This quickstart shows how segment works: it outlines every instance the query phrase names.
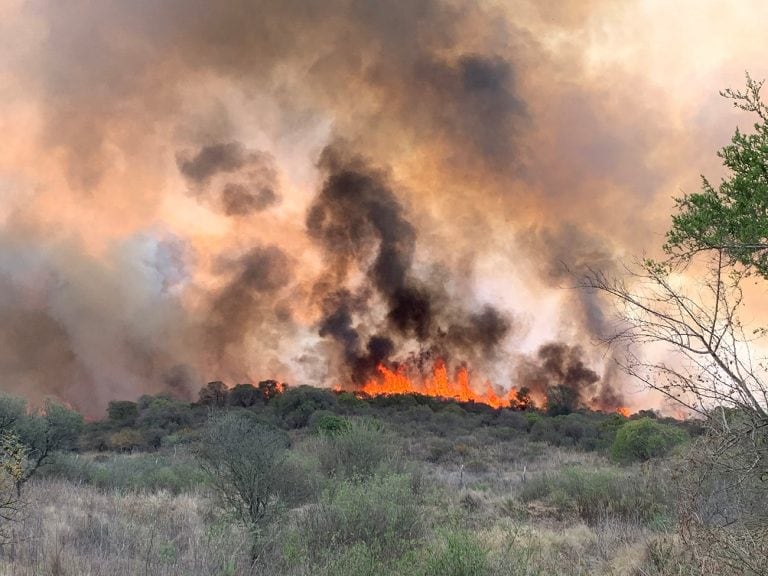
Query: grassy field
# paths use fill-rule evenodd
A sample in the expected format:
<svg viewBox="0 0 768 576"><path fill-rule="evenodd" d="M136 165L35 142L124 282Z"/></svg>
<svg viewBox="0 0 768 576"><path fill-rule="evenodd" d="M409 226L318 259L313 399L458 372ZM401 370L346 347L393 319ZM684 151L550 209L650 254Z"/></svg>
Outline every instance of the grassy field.
<svg viewBox="0 0 768 576"><path fill-rule="evenodd" d="M482 426L450 436L440 426L431 431L387 424L374 426L353 416L354 432L332 436L314 433L308 428L293 430L281 490L258 536L258 559L251 564L248 532L223 507L196 466L188 445L139 454L91 453L62 455L26 487L24 520L12 528L12 543L1 549L0 574L41 575L183 574L188 575L262 574L267 575L420 575L424 576L623 575L694 574L678 553L671 461L662 459L640 465L617 466L603 452L552 446L510 426L490 431Z"/></svg>

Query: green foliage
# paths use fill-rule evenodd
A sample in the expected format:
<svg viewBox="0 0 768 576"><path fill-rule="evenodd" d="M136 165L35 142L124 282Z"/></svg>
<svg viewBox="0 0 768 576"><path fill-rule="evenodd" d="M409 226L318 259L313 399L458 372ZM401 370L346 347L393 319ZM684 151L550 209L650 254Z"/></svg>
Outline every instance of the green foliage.
<svg viewBox="0 0 768 576"><path fill-rule="evenodd" d="M62 453L56 455L43 473L47 476L63 478L75 483L92 485L102 489L147 493L165 490L175 494L192 490L205 482L206 478L195 461L185 454L175 457L168 454L144 454L100 456L96 458L75 454Z"/></svg>
<svg viewBox="0 0 768 576"><path fill-rule="evenodd" d="M569 413L571 414L536 419L530 430L530 439L537 441L543 441L555 446L577 447L584 450L595 450L607 447L610 443L608 439L612 440L612 436L609 430L605 430L602 426L605 416L594 414L589 416L579 413Z"/></svg>
<svg viewBox="0 0 768 576"><path fill-rule="evenodd" d="M25 477L26 471L25 467L27 455L27 449L16 434L10 431L2 431L0 435L0 544L5 543L11 539L10 532L10 525L19 520L23 507L18 487Z"/></svg>
<svg viewBox="0 0 768 576"><path fill-rule="evenodd" d="M154 447L158 447L160 443L160 439L163 435L174 432L184 427L191 425L193 421L193 416L191 408L189 404L168 398L162 397L157 397L150 400L146 407L141 409L137 420L137 426L146 429L159 429L160 433L160 438L155 442L150 443Z"/></svg>
<svg viewBox="0 0 768 576"><path fill-rule="evenodd" d="M548 387L546 395L547 399L546 404L546 411L549 416L567 415L577 409L578 405L578 392L572 387L561 385Z"/></svg>
<svg viewBox="0 0 768 576"><path fill-rule="evenodd" d="M129 401L122 401L116 400L109 402L107 412L109 420L122 425L132 425L135 421L138 415L138 407L137 403Z"/></svg>
<svg viewBox="0 0 768 576"><path fill-rule="evenodd" d="M526 432L528 429L529 421L525 414L511 410L501 410L493 423L497 426L504 426L512 428L517 431L522 432Z"/></svg>
<svg viewBox="0 0 768 576"><path fill-rule="evenodd" d="M245 383L246 384L238 384L231 389L228 394L228 402L230 406L243 407L250 407L256 404L264 401L261 393L254 385Z"/></svg>
<svg viewBox="0 0 768 576"><path fill-rule="evenodd" d="M345 429L334 434L323 437L318 444L317 451L322 472L331 477L357 478L371 476L385 462L392 459L395 452L394 441L392 437L384 433L376 422L368 420L356 420L347 422Z"/></svg>
<svg viewBox="0 0 768 576"><path fill-rule="evenodd" d="M23 399L4 395L0 397L0 432L11 431L26 414L26 403Z"/></svg>
<svg viewBox="0 0 768 576"><path fill-rule="evenodd" d="M617 432L611 448L611 455L613 459L620 462L645 461L655 457L664 456L675 446L685 441L687 437L686 432L674 426L661 423L651 418L643 418L626 422Z"/></svg>
<svg viewBox="0 0 768 576"><path fill-rule="evenodd" d="M379 558L393 558L410 547L422 534L421 514L417 497L413 490L412 478L406 474L377 475L363 482L356 480L345 480L332 484L324 494L319 504L307 511L298 527L297 540L305 550L304 557L316 558L335 551L342 547L352 546L361 543L367 544Z"/></svg>
<svg viewBox="0 0 768 576"><path fill-rule="evenodd" d="M307 426L313 413L320 410L333 410L337 404L336 396L331 391L307 386L300 386L295 388L291 388L275 399L276 411L288 428L301 428Z"/></svg>
<svg viewBox="0 0 768 576"><path fill-rule="evenodd" d="M616 517L626 520L650 523L671 513L670 495L666 493L659 479L636 473L603 467L595 468L568 467L555 473L542 474L528 481L524 486L520 496L523 501L541 500L566 514L573 513L592 525L609 517Z"/></svg>
<svg viewBox="0 0 768 576"><path fill-rule="evenodd" d="M0 490L4 493L11 487L15 487L15 484L24 476L24 465L27 454L27 447L22 443L17 435L11 432L4 432L0 434Z"/></svg>
<svg viewBox="0 0 768 576"><path fill-rule="evenodd" d="M276 489L282 503L290 507L294 507L317 501L325 485L326 479L322 473L317 455L314 451L290 450L283 459L278 462L276 474L280 479Z"/></svg>
<svg viewBox="0 0 768 576"><path fill-rule="evenodd" d="M109 436L109 447L119 451L131 451L141 447L144 443L145 437L139 430L131 429L123 429Z"/></svg>
<svg viewBox="0 0 768 576"><path fill-rule="evenodd" d="M338 395L337 399L339 407L346 413L355 414L365 412L371 407L366 401L361 399L349 392L343 392Z"/></svg>
<svg viewBox="0 0 768 576"><path fill-rule="evenodd" d="M491 574L491 565L487 549L469 532L462 530L454 530L443 533L443 541L436 547L429 550L429 555L424 572L424 576L485 576Z"/></svg>
<svg viewBox="0 0 768 576"><path fill-rule="evenodd" d="M227 404L228 392L227 386L221 381L213 381L208 383L200 389L198 403L205 406L222 407Z"/></svg>
<svg viewBox="0 0 768 576"><path fill-rule="evenodd" d="M331 436L347 432L351 426L350 422L345 418L337 416L330 412L326 411L319 411L314 413L310 421L312 428L317 432L321 434Z"/></svg>
<svg viewBox="0 0 768 576"><path fill-rule="evenodd" d="M32 413L26 414L14 424L14 431L25 446L27 450L23 476L17 481L17 490L42 467L48 464L55 452L75 449L84 424L82 416L75 411L51 401L47 401L43 413L39 414Z"/></svg>
<svg viewBox="0 0 768 576"><path fill-rule="evenodd" d="M736 107L758 115L753 134L745 134L737 129L730 143L717 153L730 173L716 188L703 176L702 191L676 199L677 214L673 216L673 224L667 235L666 250L671 254L688 257L702 250L723 249L730 258L764 277L768 277L768 107L761 102L760 92L763 82L755 82L748 74L745 92L727 90L721 95L733 100Z"/></svg>
<svg viewBox="0 0 768 576"><path fill-rule="evenodd" d="M46 442L51 450L71 450L76 447L78 438L82 430L84 423L83 417L77 412L62 405L50 401L46 403L44 413L42 417L45 423L45 428L47 436Z"/></svg>

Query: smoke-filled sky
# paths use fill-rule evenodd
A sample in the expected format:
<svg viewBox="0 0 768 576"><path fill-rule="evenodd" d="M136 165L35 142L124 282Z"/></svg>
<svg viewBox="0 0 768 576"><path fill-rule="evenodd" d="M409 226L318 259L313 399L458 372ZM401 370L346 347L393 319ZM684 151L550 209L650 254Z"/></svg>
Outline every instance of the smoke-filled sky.
<svg viewBox="0 0 768 576"><path fill-rule="evenodd" d="M742 86L745 69L759 79L767 75L763 49L768 3L709 0L452 2L436 0L197 0L0 0L0 389L37 399L52 395L96 415L109 400L163 391L189 396L206 380L223 379L231 384L268 378L319 385L355 385L380 361L398 361L412 354L438 354L469 365L501 388L515 386L555 356L599 373L584 380L607 405L623 394L628 405L640 407L647 399L614 375L604 351L592 344L607 320L603 303L571 289L563 267L615 269L619 260L659 250L675 195L698 189L698 174L720 175L716 151L744 119L717 95L720 89Z"/></svg>

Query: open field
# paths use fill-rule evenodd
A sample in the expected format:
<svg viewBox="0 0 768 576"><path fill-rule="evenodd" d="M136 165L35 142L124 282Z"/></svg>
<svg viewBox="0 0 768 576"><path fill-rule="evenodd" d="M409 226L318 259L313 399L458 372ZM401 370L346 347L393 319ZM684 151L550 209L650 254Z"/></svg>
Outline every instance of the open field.
<svg viewBox="0 0 768 576"><path fill-rule="evenodd" d="M25 488L26 509L22 521L13 527L10 544L2 549L0 574L17 575L185 574L190 575L262 574L267 575L414 575L433 576L624 575L697 574L683 559L677 542L673 456L640 464L619 465L608 459L605 449L561 446L533 438L516 418L499 422L499 413L479 417L456 407L418 408L419 417L398 407L374 410L361 404L356 407L369 415L335 416L352 428L340 433L327 434L318 423L289 429L290 448L281 462L281 479L264 521L258 526L256 558L252 563L251 534L218 497L194 458L195 440L149 452L89 452L61 454ZM573 414L570 423L590 418Z"/></svg>

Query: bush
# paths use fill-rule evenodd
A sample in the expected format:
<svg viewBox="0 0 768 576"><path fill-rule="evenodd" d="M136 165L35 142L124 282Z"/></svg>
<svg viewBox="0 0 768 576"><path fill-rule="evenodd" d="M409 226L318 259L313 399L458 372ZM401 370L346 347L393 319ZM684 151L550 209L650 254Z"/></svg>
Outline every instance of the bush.
<svg viewBox="0 0 768 576"><path fill-rule="evenodd" d="M58 454L45 471L45 475L65 479L72 482L92 485L105 490L124 490L134 492L155 492L159 490L166 490L175 494L191 490L204 482L205 478L196 463L184 454L174 458L167 456L154 454L101 456L97 459L75 454Z"/></svg>
<svg viewBox="0 0 768 576"><path fill-rule="evenodd" d="M278 413L287 428L301 428L307 426L313 413L320 410L332 410L336 407L337 401L336 396L330 391L307 386L301 386L289 389L275 399L276 408Z"/></svg>
<svg viewBox="0 0 768 576"><path fill-rule="evenodd" d="M614 460L625 463L636 461L646 461L652 458L666 455L675 446L686 440L687 434L679 428L661 423L651 418L640 418L642 419L628 421L618 429L611 448L611 455Z"/></svg>
<svg viewBox="0 0 768 576"><path fill-rule="evenodd" d="M509 427L519 432L527 432L529 424L528 418L523 413L510 410L501 410L493 423L497 426Z"/></svg>
<svg viewBox="0 0 768 576"><path fill-rule="evenodd" d="M158 396L148 401L143 409L141 401L139 404L140 411L137 420L137 426L146 430L157 430L161 431L161 437L166 434L175 432L181 428L191 426L193 419L193 415L189 404L168 398ZM159 439L157 444L159 447Z"/></svg>
<svg viewBox="0 0 768 576"><path fill-rule="evenodd" d="M138 407L137 403L129 401L122 401L116 400L109 402L107 412L109 420L120 425L130 426L134 423L138 414Z"/></svg>
<svg viewBox="0 0 768 576"><path fill-rule="evenodd" d="M394 441L390 436L383 432L375 422L366 420L347 422L346 429L332 435L328 435L321 439L318 445L318 453L321 469L327 476L349 478L371 476L386 461L391 459L395 453Z"/></svg>
<svg viewBox="0 0 768 576"><path fill-rule="evenodd" d="M131 451L142 446L144 440L144 436L140 431L133 429L123 429L109 436L109 446L113 449L119 451Z"/></svg>
<svg viewBox="0 0 768 576"><path fill-rule="evenodd" d="M487 550L477 540L472 534L464 531L450 531L445 534L443 543L435 550L429 550L429 555L424 572L424 576L485 576L490 574L490 563Z"/></svg>
<svg viewBox="0 0 768 576"><path fill-rule="evenodd" d="M278 463L277 470L281 480L277 487L277 491L282 501L290 507L295 507L311 502L315 502L323 489L324 480L319 469L319 463L315 454L306 454L299 451L291 450L287 454L285 459Z"/></svg>
<svg viewBox="0 0 768 576"><path fill-rule="evenodd" d="M309 557L319 557L335 550L340 546L350 546L364 542L380 557L393 558L412 546L422 533L421 514L412 486L412 478L406 474L375 476L364 482L345 480L331 486L324 494L320 504L308 510L299 525L299 540L305 548Z"/></svg>
<svg viewBox="0 0 768 576"><path fill-rule="evenodd" d="M670 496L663 489L663 484L658 477L658 471L654 478L611 468L588 469L577 467L571 467L552 474L544 474L528 481L524 486L520 496L523 501L541 500L562 511L575 513L587 523L594 524L607 517L616 517L627 520L649 523L667 515L671 509Z"/></svg>
<svg viewBox="0 0 768 576"><path fill-rule="evenodd" d="M318 411L313 414L309 422L310 427L316 432L323 435L331 436L348 432L351 426L349 421L328 411Z"/></svg>
<svg viewBox="0 0 768 576"><path fill-rule="evenodd" d="M244 383L242 384L238 384L228 391L227 402L231 406L247 408L255 405L264 402L262 394L253 384Z"/></svg>

